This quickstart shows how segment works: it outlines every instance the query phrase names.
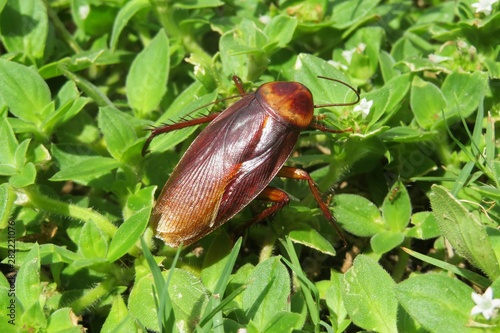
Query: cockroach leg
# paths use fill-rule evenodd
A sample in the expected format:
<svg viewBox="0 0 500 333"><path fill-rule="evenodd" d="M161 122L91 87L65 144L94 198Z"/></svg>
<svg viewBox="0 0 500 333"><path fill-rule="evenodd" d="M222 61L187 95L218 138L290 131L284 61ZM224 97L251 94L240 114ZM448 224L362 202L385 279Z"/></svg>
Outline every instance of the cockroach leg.
<svg viewBox="0 0 500 333"><path fill-rule="evenodd" d="M283 166L277 174L278 177L283 177L292 179L305 180L307 181L314 198L318 204L326 219L332 224L343 243L345 248L347 245L344 235L338 226L335 219L331 213L328 207L322 199L320 194L313 180L307 172L301 169L291 167Z"/></svg>
<svg viewBox="0 0 500 333"><path fill-rule="evenodd" d="M290 200L288 194L281 190L273 187L268 186L258 195L256 199L260 200L269 201L273 203L272 205L264 210L256 216L247 222L243 225L234 230L234 235L241 235L246 229L255 224L274 214L288 204Z"/></svg>
<svg viewBox="0 0 500 333"><path fill-rule="evenodd" d="M169 124L153 128L150 135L147 139L142 149L142 156L146 155L148 152L148 147L150 143L156 136L173 131L192 126L204 123L210 122L218 116L220 112L193 119L186 120L173 124Z"/></svg>
<svg viewBox="0 0 500 333"><path fill-rule="evenodd" d="M246 95L243 84L241 80L238 76L234 75L233 74L232 78L240 95Z"/></svg>

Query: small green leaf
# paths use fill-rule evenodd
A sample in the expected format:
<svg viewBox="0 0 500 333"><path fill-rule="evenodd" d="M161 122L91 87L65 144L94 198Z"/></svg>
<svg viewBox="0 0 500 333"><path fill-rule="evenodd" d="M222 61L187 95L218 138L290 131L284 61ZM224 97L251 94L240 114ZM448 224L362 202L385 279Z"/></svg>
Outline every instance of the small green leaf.
<svg viewBox="0 0 500 333"><path fill-rule="evenodd" d="M316 250L329 255L333 256L337 255L335 249L330 242L327 241L318 231L310 227L305 229L293 230L289 232L288 236L293 242L305 245Z"/></svg>
<svg viewBox="0 0 500 333"><path fill-rule="evenodd" d="M8 51L13 53L17 52L21 52L31 60L37 60L43 58L46 44L49 27L46 7L42 0L32 0L30 1L8 1L0 16L0 27L2 40L4 45Z"/></svg>
<svg viewBox="0 0 500 333"><path fill-rule="evenodd" d="M170 296L177 327L183 327L188 331L192 331L199 320L201 314L208 300L207 292L199 279L186 270L175 269L168 287L168 292ZM153 277L149 275L138 280L134 285L129 297L128 306L130 313L144 326L155 331L159 331L157 314L153 293ZM165 279L170 271L164 271L163 275Z"/></svg>
<svg viewBox="0 0 500 333"><path fill-rule="evenodd" d="M109 107L101 107L98 118L98 123L99 127L102 132L107 145L108 150L113 157L118 160L122 160L122 155L137 139L136 133L131 125L131 119L117 109Z"/></svg>
<svg viewBox="0 0 500 333"><path fill-rule="evenodd" d="M114 22L109 44L111 50L115 50L121 33L127 24L135 14L143 9L150 7L150 2L147 0L131 0L124 5L120 10L116 16Z"/></svg>
<svg viewBox="0 0 500 333"><path fill-rule="evenodd" d="M440 117L443 110L445 110L447 103L445 97L439 88L429 82L423 80L418 76L414 76L411 87L411 95L410 104L416 120L421 127L426 129L430 129Z"/></svg>
<svg viewBox="0 0 500 333"><path fill-rule="evenodd" d="M377 234L373 236L370 240L370 244L374 252L380 254L386 253L393 249L399 245L404 241L404 234L400 232L394 231L386 231Z"/></svg>
<svg viewBox="0 0 500 333"><path fill-rule="evenodd" d="M281 332L291 332L295 329L300 329L301 327L300 323L301 319L300 314L291 312L282 311L277 313L271 318L268 323L263 330L259 331L260 332L270 333Z"/></svg>
<svg viewBox="0 0 500 333"><path fill-rule="evenodd" d="M20 169L19 168L19 173L10 177L9 182L14 188L22 188L31 185L35 183L36 175L36 169L34 164L30 162L29 162L25 165Z"/></svg>
<svg viewBox="0 0 500 333"><path fill-rule="evenodd" d="M114 295L111 309L101 329L101 333L124 333L131 332L135 331L134 319L130 314L123 300L121 295Z"/></svg>
<svg viewBox="0 0 500 333"><path fill-rule="evenodd" d="M137 194L129 196L127 203L127 207L133 206L133 212L128 213L129 216L118 229L111 241L108 253L108 259L111 263L115 261L132 249L132 248L137 242L147 226L153 203L154 191L156 187L152 186L141 189ZM132 203L137 201L137 206Z"/></svg>
<svg viewBox="0 0 500 333"><path fill-rule="evenodd" d="M85 185L99 177L106 174L110 171L119 167L121 163L111 158L96 156L89 157L70 166L63 169L50 178L51 181L60 181L71 180L76 181Z"/></svg>
<svg viewBox="0 0 500 333"><path fill-rule="evenodd" d="M500 276L500 269L498 263L487 234L484 228L473 214L467 211L463 205L455 198L451 194L446 188L437 185L433 185L430 197L431 205L438 225L443 235L447 238L458 253L484 272L492 279L494 279Z"/></svg>
<svg viewBox="0 0 500 333"><path fill-rule="evenodd" d="M381 208L383 217L385 224L389 226L391 231L398 232L403 231L406 227L410 219L412 209L409 196L405 186L399 181L394 184L385 198Z"/></svg>
<svg viewBox="0 0 500 333"><path fill-rule="evenodd" d="M220 279L220 274L222 270L227 263L232 246L229 237L226 233L221 233L215 237L210 246L205 256L201 273L201 278L204 285L209 291L214 292L215 287Z"/></svg>
<svg viewBox="0 0 500 333"><path fill-rule="evenodd" d="M17 274L15 285L16 295L25 310L39 302L40 295L42 288L40 277L40 255L38 243L33 243L31 249L21 265Z"/></svg>
<svg viewBox="0 0 500 333"><path fill-rule="evenodd" d="M158 107L162 98L166 91L166 86L168 78L170 57L169 52L169 43L168 38L164 30L160 30L150 43L137 55L132 64L126 80L126 86L127 96L130 106L134 109L138 111L140 117L142 117L151 111Z"/></svg>
<svg viewBox="0 0 500 333"><path fill-rule="evenodd" d="M269 44L273 45L273 48L283 48L291 41L294 32L297 25L297 18L284 15L279 15L274 17L264 28L264 32L267 36L269 40ZM272 50L267 50L268 53Z"/></svg>
<svg viewBox="0 0 500 333"><path fill-rule="evenodd" d="M287 310L288 298L290 295L290 278L287 269L281 262L279 257L272 257L258 264L255 269L248 279L247 286L243 293L243 307L248 319L251 319L261 332L270 323L271 319L279 312Z"/></svg>
<svg viewBox="0 0 500 333"><path fill-rule="evenodd" d="M91 259L105 258L108 250L108 242L106 237L100 229L96 225L93 221L88 221L82 227L79 239L79 250L84 257Z"/></svg>
<svg viewBox="0 0 500 333"><path fill-rule="evenodd" d="M411 222L414 226L407 232L407 236L416 238L421 239L428 239L437 237L441 235L441 233L435 219L434 215L430 212L419 212L412 215Z"/></svg>
<svg viewBox="0 0 500 333"><path fill-rule="evenodd" d="M407 312L430 332L475 332L475 330L468 328L470 320L470 312L474 304L471 295L472 290L468 286L456 279L445 275L432 274L414 275L395 287L397 298Z"/></svg>
<svg viewBox="0 0 500 333"><path fill-rule="evenodd" d="M345 29L351 27L361 20L366 16L370 14L379 1L380 0L358 0L350 2L342 2L335 6L331 20L334 22L334 27L338 29Z"/></svg>
<svg viewBox="0 0 500 333"><path fill-rule="evenodd" d="M13 221L10 220L11 215L13 212L14 204L15 198L16 200L16 195L11 187L6 183L2 183L4 184L0 184L0 231L7 227L7 225L12 225Z"/></svg>
<svg viewBox="0 0 500 333"><path fill-rule="evenodd" d="M372 259L364 255L359 255L355 260L353 265L349 271L345 273L342 283L342 292L345 305L350 317L356 325L370 331L385 332L397 332L397 308L398 304L394 292L395 283L387 272Z"/></svg>
<svg viewBox="0 0 500 333"><path fill-rule="evenodd" d="M19 145L9 121L5 118L0 125L0 164L9 164L14 166L16 165L15 158L15 154L17 149Z"/></svg>
<svg viewBox="0 0 500 333"><path fill-rule="evenodd" d="M455 116L468 117L477 109L487 83L488 77L487 73L476 71L472 74L455 72L448 75L444 81L441 89L447 103L447 107L445 110L445 117Z"/></svg>
<svg viewBox="0 0 500 333"><path fill-rule="evenodd" d="M77 324L76 315L71 308L65 307L57 310L50 315L48 319L48 324L46 330L47 333L80 333L84 328L80 325Z"/></svg>
<svg viewBox="0 0 500 333"><path fill-rule="evenodd" d="M377 207L373 203L361 196L350 194L340 194L335 196L334 197L334 206L333 211L338 222L349 232L362 237L371 236L380 232L385 231L383 220Z"/></svg>
<svg viewBox="0 0 500 333"><path fill-rule="evenodd" d="M11 113L22 120L36 124L41 124L42 112L46 106L51 102L51 94L48 86L38 73L32 69L11 61L0 59L0 95L9 107Z"/></svg>

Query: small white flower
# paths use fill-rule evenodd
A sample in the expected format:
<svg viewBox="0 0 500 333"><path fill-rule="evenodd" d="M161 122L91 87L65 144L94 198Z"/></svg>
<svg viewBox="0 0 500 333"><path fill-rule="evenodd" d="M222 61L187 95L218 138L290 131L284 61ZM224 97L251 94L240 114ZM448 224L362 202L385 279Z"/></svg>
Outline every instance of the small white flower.
<svg viewBox="0 0 500 333"><path fill-rule="evenodd" d="M362 43L359 43L356 47L350 50L347 50L343 51L341 55L342 55L347 62L349 64L350 64L354 53L356 53L356 52L360 54L363 53L366 48L366 44Z"/></svg>
<svg viewBox="0 0 500 333"><path fill-rule="evenodd" d="M355 106L353 110L355 112L361 111L363 119L364 117L365 119L367 115L368 115L373 104L373 100L367 101L366 98L363 98L358 105Z"/></svg>
<svg viewBox="0 0 500 333"><path fill-rule="evenodd" d="M428 57L429 60L434 63L439 63L453 59L450 57L442 56L433 54L429 54Z"/></svg>
<svg viewBox="0 0 500 333"><path fill-rule="evenodd" d="M90 7L87 3L86 5L83 5L78 8L78 13L81 19L84 20L85 20L90 12Z"/></svg>
<svg viewBox="0 0 500 333"><path fill-rule="evenodd" d="M342 55L349 65L351 63L352 57L354 53L355 51L356 53L356 49L351 49L353 50L344 50L342 53Z"/></svg>
<svg viewBox="0 0 500 333"><path fill-rule="evenodd" d="M261 16L260 16L258 20L262 23L266 25L270 23L271 21L271 17L267 15L263 15Z"/></svg>
<svg viewBox="0 0 500 333"><path fill-rule="evenodd" d="M334 67L341 70L347 70L348 68L347 66L339 62L333 60L329 60L328 63L332 65Z"/></svg>
<svg viewBox="0 0 500 333"><path fill-rule="evenodd" d="M488 320L491 318L496 316L497 308L500 308L500 299L493 299L493 290L489 286L482 296L472 291L472 297L476 305L472 308L471 312L471 316L474 316L480 313Z"/></svg>
<svg viewBox="0 0 500 333"><path fill-rule="evenodd" d="M486 15L490 15L492 10L492 5L499 1L497 0L480 0L477 2L472 4L471 7L475 8L477 10L474 12L479 13L483 13Z"/></svg>

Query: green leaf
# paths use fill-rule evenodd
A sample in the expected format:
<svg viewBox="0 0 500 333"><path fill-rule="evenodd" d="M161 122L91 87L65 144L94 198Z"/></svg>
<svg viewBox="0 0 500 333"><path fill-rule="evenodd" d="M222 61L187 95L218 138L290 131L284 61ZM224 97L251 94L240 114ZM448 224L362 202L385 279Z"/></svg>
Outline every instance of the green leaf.
<svg viewBox="0 0 500 333"><path fill-rule="evenodd" d="M16 296L19 300L23 308L27 309L34 305L38 304L42 288L40 277L40 255L38 243L33 243L32 247L18 271L15 284Z"/></svg>
<svg viewBox="0 0 500 333"><path fill-rule="evenodd" d="M28 163L19 169L19 173L10 177L9 182L14 188L22 188L31 185L35 183L36 175L37 172L35 166L32 162L28 162Z"/></svg>
<svg viewBox="0 0 500 333"><path fill-rule="evenodd" d="M447 104L446 98L438 87L431 83L423 80L418 76L414 76L411 87L411 95L410 104L416 120L421 127L426 129L430 129L440 117L442 112L446 108Z"/></svg>
<svg viewBox="0 0 500 333"><path fill-rule="evenodd" d="M386 253L393 249L399 245L404 241L404 234L400 232L394 231L386 231L377 234L373 236L370 240L370 244L374 252L380 254Z"/></svg>
<svg viewBox="0 0 500 333"><path fill-rule="evenodd" d="M355 0L357 1L342 2L335 6L333 11L331 20L334 22L333 27L340 29L346 29L354 25L358 22L362 20L365 16L369 15L373 9L377 4L380 0Z"/></svg>
<svg viewBox="0 0 500 333"><path fill-rule="evenodd" d="M300 314L296 313L282 311L275 314L268 322L268 323L261 332L269 333L282 332L291 332L295 329L300 329L301 327L300 323L301 319Z"/></svg>
<svg viewBox="0 0 500 333"><path fill-rule="evenodd" d="M290 278L287 270L281 262L279 257L272 257L258 264L255 269L248 279L247 284L247 288L243 293L243 309L248 319L252 320L261 332L270 324L271 320L277 313L287 310L288 298L290 295Z"/></svg>
<svg viewBox="0 0 500 333"><path fill-rule="evenodd" d="M96 225L93 221L87 221L82 227L79 239L79 250L83 256L90 259L94 259L105 258L108 250L108 242L106 237L100 229Z"/></svg>
<svg viewBox="0 0 500 333"><path fill-rule="evenodd" d="M342 283L342 293L346 309L350 317L356 325L370 331L387 332L397 332L397 308L398 304L394 292L395 283L387 272L372 259L364 255L359 255L355 260L352 267L345 274Z"/></svg>
<svg viewBox="0 0 500 333"><path fill-rule="evenodd" d="M120 167L121 163L111 158L96 156L89 157L72 165L63 169L50 178L51 181L59 181L72 180L85 185L99 177L108 173L112 170Z"/></svg>
<svg viewBox="0 0 500 333"><path fill-rule="evenodd" d="M269 45L273 46L271 50L267 46L266 50L268 53L273 49L280 48L284 48L292 39L295 30L297 25L297 19L286 15L279 15L272 18L270 22L264 27L264 32L267 36L269 41Z"/></svg>
<svg viewBox="0 0 500 333"><path fill-rule="evenodd" d="M132 332L136 329L134 323L134 319L130 314L123 300L121 295L114 295L111 309L101 329L101 333L123 333Z"/></svg>
<svg viewBox="0 0 500 333"><path fill-rule="evenodd" d="M111 50L115 50L121 33L127 24L136 13L146 8L150 8L150 2L147 0L131 0L124 5L120 10L116 16L114 22L109 44Z"/></svg>
<svg viewBox="0 0 500 333"><path fill-rule="evenodd" d="M472 74L455 72L448 75L444 81L441 89L447 103L447 107L445 110L445 115L447 119L452 116L468 117L476 110L483 95L488 78L487 73L477 71Z"/></svg>
<svg viewBox="0 0 500 333"><path fill-rule="evenodd" d="M164 30L160 30L150 43L137 55L132 64L126 80L126 84L127 98L131 107L138 112L139 116L142 117L157 107L166 91L166 86L168 78L170 57L169 52L169 43L168 38Z"/></svg>
<svg viewBox="0 0 500 333"><path fill-rule="evenodd" d="M115 261L132 249L134 245L138 242L139 238L147 227L154 199L154 192L156 187L152 186L141 189L137 194L129 196L127 202L127 206L132 206L131 212L128 214L129 216L118 229L111 241L108 253L108 259L111 263Z"/></svg>
<svg viewBox="0 0 500 333"><path fill-rule="evenodd" d="M443 235L447 238L458 253L484 272L492 279L499 277L500 271L497 259L493 250L487 234L484 228L473 214L467 211L463 205L455 198L451 194L448 190L441 186L433 185L430 197L431 205L438 225Z"/></svg>
<svg viewBox="0 0 500 333"><path fill-rule="evenodd" d="M392 79L393 78L400 75L401 74L398 70L394 69L395 61L390 54L385 51L381 50L379 56L379 63L383 79L386 83Z"/></svg>
<svg viewBox="0 0 500 333"><path fill-rule="evenodd" d="M36 124L40 124L44 116L42 112L51 101L51 94L47 84L35 70L16 63L11 61L0 59L0 95L9 107L11 113L22 120Z"/></svg>
<svg viewBox="0 0 500 333"><path fill-rule="evenodd" d="M403 231L407 226L411 216L412 209L409 196L405 186L399 181L394 184L385 198L381 208L383 217L385 224L389 226L391 231L398 232Z"/></svg>
<svg viewBox="0 0 500 333"><path fill-rule="evenodd" d="M201 314L208 300L207 293L200 280L189 272L184 270L175 269L168 288L172 306L175 314L176 326L182 325L185 329L190 331L194 329L195 325L199 320ZM141 324L150 329L159 331L156 308L152 290L153 277L150 275L140 278L134 285L128 301L129 311ZM163 275L165 279L169 271L164 271Z"/></svg>
<svg viewBox="0 0 500 333"><path fill-rule="evenodd" d="M334 206L333 211L338 222L349 232L362 237L371 236L385 230L384 224L378 208L371 202L363 197L351 194L339 194L334 197L333 206Z"/></svg>
<svg viewBox="0 0 500 333"><path fill-rule="evenodd" d="M305 245L316 250L329 255L333 256L337 255L335 249L330 242L327 241L318 231L313 228L306 225L304 229L293 230L289 232L288 236L293 242Z"/></svg>
<svg viewBox="0 0 500 333"><path fill-rule="evenodd" d="M0 164L9 164L14 166L16 165L15 156L16 151L19 145L12 128L9 121L6 119L2 119L0 126Z"/></svg>
<svg viewBox="0 0 500 333"><path fill-rule="evenodd" d="M216 7L224 5L224 2L223 2L219 0L185 0L187 1L179 2L175 2L174 5L175 8L191 9L208 8Z"/></svg>
<svg viewBox="0 0 500 333"><path fill-rule="evenodd" d="M204 285L208 290L214 293L215 287L220 279L220 273L226 265L229 259L229 255L231 251L231 241L226 233L221 233L216 236L208 249L204 259L201 274L201 278Z"/></svg>
<svg viewBox="0 0 500 333"><path fill-rule="evenodd" d="M0 184L0 230L6 229L9 224L9 232L14 223L14 222L10 220L14 207L14 202L16 198L16 195L11 187L6 183L2 183L4 184Z"/></svg>
<svg viewBox="0 0 500 333"><path fill-rule="evenodd" d="M77 324L76 315L71 308L65 307L57 310L50 315L48 319L48 324L46 330L47 333L80 333L84 328L80 325Z"/></svg>
<svg viewBox="0 0 500 333"><path fill-rule="evenodd" d="M413 276L396 286L395 290L398 300L408 313L430 332L481 332L477 329L469 328L470 316L470 312L474 304L471 297L472 290L466 285L458 280L445 275L432 274L414 275Z"/></svg>
<svg viewBox="0 0 500 333"><path fill-rule="evenodd" d="M414 226L407 232L407 236L416 238L421 239L428 239L437 237L441 235L438 225L434 216L431 212L419 212L412 215L411 222Z"/></svg>
<svg viewBox="0 0 500 333"><path fill-rule="evenodd" d="M2 41L7 50L12 53L21 52L31 60L37 60L43 58L46 44L49 27L46 7L42 0L35 0L25 1L9 0L0 15L0 26Z"/></svg>
<svg viewBox="0 0 500 333"><path fill-rule="evenodd" d="M101 107L98 118L98 124L106 142L109 153L117 160L122 160L122 155L130 146L136 142L137 137L133 127L131 125L131 120L124 114L115 108L107 107Z"/></svg>

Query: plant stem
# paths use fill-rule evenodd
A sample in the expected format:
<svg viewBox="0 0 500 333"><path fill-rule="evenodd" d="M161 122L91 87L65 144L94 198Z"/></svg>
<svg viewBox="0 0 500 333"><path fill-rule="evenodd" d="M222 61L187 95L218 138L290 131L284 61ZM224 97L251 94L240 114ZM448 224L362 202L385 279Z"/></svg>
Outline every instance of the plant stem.
<svg viewBox="0 0 500 333"><path fill-rule="evenodd" d="M105 217L89 208L86 208L56 200L48 197L40 193L33 185L24 189L25 194L27 195L31 204L35 207L41 210L79 220L86 222L93 221L104 233L110 237L113 237L117 229L115 225Z"/></svg>
<svg viewBox="0 0 500 333"><path fill-rule="evenodd" d="M116 282L115 278L108 278L102 282L95 288L87 292L81 297L74 301L70 306L74 310L76 314L80 314L87 308L97 301L110 293L115 286Z"/></svg>

